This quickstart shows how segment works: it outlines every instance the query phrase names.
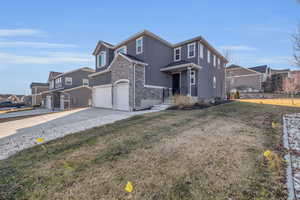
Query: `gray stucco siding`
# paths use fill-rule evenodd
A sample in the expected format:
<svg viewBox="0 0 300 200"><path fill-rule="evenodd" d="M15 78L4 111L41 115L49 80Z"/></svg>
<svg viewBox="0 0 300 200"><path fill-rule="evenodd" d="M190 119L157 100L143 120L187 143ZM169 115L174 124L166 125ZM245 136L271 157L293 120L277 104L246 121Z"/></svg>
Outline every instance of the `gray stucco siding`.
<svg viewBox="0 0 300 200"><path fill-rule="evenodd" d="M92 74L92 72L89 72L80 70L78 71L77 71L64 75L62 83L65 90L66 89L72 88L76 87L84 85L83 84L83 79L89 79L88 75ZM72 85L66 85L65 82L65 78L67 77L71 77L72 79Z"/></svg>

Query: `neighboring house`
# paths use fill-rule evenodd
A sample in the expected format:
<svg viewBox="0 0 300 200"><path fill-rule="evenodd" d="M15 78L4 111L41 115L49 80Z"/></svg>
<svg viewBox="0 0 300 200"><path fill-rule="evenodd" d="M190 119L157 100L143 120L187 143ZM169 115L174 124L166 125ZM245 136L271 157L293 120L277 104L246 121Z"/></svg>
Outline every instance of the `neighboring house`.
<svg viewBox="0 0 300 200"><path fill-rule="evenodd" d="M300 91L300 71L291 71L286 74L288 75L283 75L282 82L282 91L286 93L299 93Z"/></svg>
<svg viewBox="0 0 300 200"><path fill-rule="evenodd" d="M58 108L63 109L75 107L89 106L91 101L91 90L88 76L96 71L88 67L84 67L78 69L63 73L59 72L50 72L48 80L49 90L42 92L44 106L49 109Z"/></svg>
<svg viewBox="0 0 300 200"><path fill-rule="evenodd" d="M255 68L255 70L252 68L248 68L237 65L231 65L227 67L226 68L226 89L227 93L232 91L233 90L238 90L244 92L257 92L262 91L262 85L266 75L265 76L265 71L259 72L259 70Z"/></svg>
<svg viewBox="0 0 300 200"><path fill-rule="evenodd" d="M260 65L262 66L258 66L249 68L250 69L257 72L262 74L262 82L265 82L271 75L271 70L272 72L271 68L270 68L266 65Z"/></svg>
<svg viewBox="0 0 300 200"><path fill-rule="evenodd" d="M31 105L41 105L42 103L42 92L48 91L49 87L48 83L44 83L32 82L30 86L31 90Z"/></svg>
<svg viewBox="0 0 300 200"><path fill-rule="evenodd" d="M93 53L96 60L96 73L90 75L92 87L93 106L117 109L131 111L146 108L162 102L173 94L177 94L188 95L198 100L211 100L215 98L225 98L225 87L224 83L225 75L225 67L227 60L204 39L200 37L193 38L176 44L172 44L158 36L146 30L144 30L115 45L110 44L106 42L99 41Z"/></svg>

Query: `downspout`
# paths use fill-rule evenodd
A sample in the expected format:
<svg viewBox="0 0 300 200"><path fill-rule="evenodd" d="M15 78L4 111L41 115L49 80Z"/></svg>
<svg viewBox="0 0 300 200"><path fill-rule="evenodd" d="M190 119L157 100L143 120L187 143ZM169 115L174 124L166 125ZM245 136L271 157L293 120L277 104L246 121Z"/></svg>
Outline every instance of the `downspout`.
<svg viewBox="0 0 300 200"><path fill-rule="evenodd" d="M133 64L133 75L134 73L133 78L133 110L135 110L135 83L136 85L135 80L135 70L136 64Z"/></svg>

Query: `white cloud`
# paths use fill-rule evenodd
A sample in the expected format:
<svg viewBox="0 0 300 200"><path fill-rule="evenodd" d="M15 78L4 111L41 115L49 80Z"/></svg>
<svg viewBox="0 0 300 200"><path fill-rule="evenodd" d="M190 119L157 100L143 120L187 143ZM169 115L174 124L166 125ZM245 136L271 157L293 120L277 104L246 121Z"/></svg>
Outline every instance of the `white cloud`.
<svg viewBox="0 0 300 200"><path fill-rule="evenodd" d="M19 55L7 53L1 53L0 51L0 65L11 64L67 64L65 63L72 64L73 63L91 64L93 60L91 55L88 53L84 54L82 53L62 52L58 52L52 53L50 52L45 54L35 55Z"/></svg>
<svg viewBox="0 0 300 200"><path fill-rule="evenodd" d="M38 48L68 48L77 47L77 45L71 44L61 44L57 43L39 42L31 42L19 41L15 41L13 42L0 42L0 48L5 47L21 47Z"/></svg>
<svg viewBox="0 0 300 200"><path fill-rule="evenodd" d="M258 49L253 47L242 45L233 45L231 46L222 46L220 47L222 50L226 50L241 51L251 51L256 50Z"/></svg>
<svg viewBox="0 0 300 200"><path fill-rule="evenodd" d="M0 29L0 37L4 37L21 36L29 36L42 35L43 33L43 31L36 29Z"/></svg>

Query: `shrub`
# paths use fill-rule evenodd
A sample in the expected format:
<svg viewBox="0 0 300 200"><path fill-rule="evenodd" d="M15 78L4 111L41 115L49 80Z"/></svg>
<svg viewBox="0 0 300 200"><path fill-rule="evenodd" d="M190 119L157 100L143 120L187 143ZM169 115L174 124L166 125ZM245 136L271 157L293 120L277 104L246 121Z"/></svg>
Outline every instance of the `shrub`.
<svg viewBox="0 0 300 200"><path fill-rule="evenodd" d="M180 107L180 108L193 106L197 101L192 98L193 97L182 95L174 95L173 98L173 104L176 106Z"/></svg>

